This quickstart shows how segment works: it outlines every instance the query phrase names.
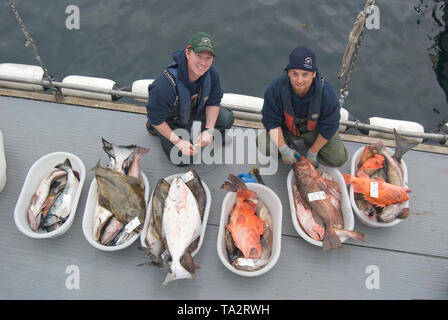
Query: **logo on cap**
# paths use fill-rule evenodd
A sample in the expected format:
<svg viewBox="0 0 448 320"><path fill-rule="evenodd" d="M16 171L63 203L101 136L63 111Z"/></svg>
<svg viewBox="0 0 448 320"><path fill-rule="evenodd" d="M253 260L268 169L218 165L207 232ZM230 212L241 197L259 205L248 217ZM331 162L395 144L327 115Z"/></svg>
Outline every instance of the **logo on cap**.
<svg viewBox="0 0 448 320"><path fill-rule="evenodd" d="M305 66L312 67L312 59L311 57L307 57L306 59L305 57Z"/></svg>
<svg viewBox="0 0 448 320"><path fill-rule="evenodd" d="M201 45L209 46L210 48L211 44L210 39L204 37L204 38L201 39Z"/></svg>

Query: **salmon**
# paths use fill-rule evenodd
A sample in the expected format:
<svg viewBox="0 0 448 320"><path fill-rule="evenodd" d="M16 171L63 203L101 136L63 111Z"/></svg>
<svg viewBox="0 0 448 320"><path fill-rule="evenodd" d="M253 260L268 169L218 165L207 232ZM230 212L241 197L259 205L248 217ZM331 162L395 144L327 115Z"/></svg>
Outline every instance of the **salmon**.
<svg viewBox="0 0 448 320"><path fill-rule="evenodd" d="M360 177L356 177L348 174L343 174L344 179L347 184L352 184L355 193L362 193L365 199L366 200L375 205L382 208L389 205L404 202L409 200L408 194L412 192L412 189L398 186L388 183L380 179L371 179L366 175L360 172ZM371 197L371 182L378 182L378 197Z"/></svg>
<svg viewBox="0 0 448 320"><path fill-rule="evenodd" d="M379 169L383 168L384 157L376 153L373 157L365 161L364 163L359 169L356 174L358 177L358 173L361 172L367 174L369 177Z"/></svg>

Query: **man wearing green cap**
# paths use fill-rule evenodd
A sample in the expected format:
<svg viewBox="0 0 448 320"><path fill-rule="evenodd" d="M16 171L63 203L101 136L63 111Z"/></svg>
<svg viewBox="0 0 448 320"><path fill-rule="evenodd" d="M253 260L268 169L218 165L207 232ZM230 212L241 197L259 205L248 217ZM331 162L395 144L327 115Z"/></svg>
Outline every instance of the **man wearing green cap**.
<svg viewBox="0 0 448 320"><path fill-rule="evenodd" d="M149 133L159 137L163 149L169 158L173 147L177 147L179 155L191 156L197 153L200 148L204 147L212 142L214 134L220 134L224 142L224 131L232 126L234 120L233 113L229 108L219 107L223 94L220 84L218 72L212 64L215 56L215 49L214 42L211 36L203 32L199 32L192 36L185 49L176 51L172 54L174 62L169 65L148 88L149 94L147 109L148 120L146 126ZM182 140L173 130L183 128L190 131L193 121L201 121L201 133L194 141Z"/></svg>

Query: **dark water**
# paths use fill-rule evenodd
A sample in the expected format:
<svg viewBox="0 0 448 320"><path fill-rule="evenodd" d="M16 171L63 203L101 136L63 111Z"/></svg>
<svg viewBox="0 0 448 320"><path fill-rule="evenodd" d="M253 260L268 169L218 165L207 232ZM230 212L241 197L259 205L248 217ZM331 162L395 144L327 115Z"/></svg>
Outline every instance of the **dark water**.
<svg viewBox="0 0 448 320"><path fill-rule="evenodd" d="M339 90L344 82L337 78L348 37L356 17L364 6L365 0L326 1L300 0L194 0L146 0L120 1L116 0L24 1L16 0L15 4L39 50L40 55L52 75L59 80L72 74L110 78L123 87L138 79L155 78L170 61L172 51L184 47L192 34L199 31L205 31L214 37L217 50L215 65L220 73L221 83L225 92L263 97L266 86L287 65L289 52L298 44L310 46L316 53L320 72ZM440 120L448 115L447 93L448 83L448 65L446 55L448 48L448 35L445 31L445 1L426 0L375 1L380 10L380 30L366 30L352 77L345 107L361 120L374 116L416 121L422 124L428 131L434 128ZM0 62L36 64L31 49L25 47L24 37L6 1L0 1ZM66 29L66 7L72 3L80 8L80 30Z"/></svg>

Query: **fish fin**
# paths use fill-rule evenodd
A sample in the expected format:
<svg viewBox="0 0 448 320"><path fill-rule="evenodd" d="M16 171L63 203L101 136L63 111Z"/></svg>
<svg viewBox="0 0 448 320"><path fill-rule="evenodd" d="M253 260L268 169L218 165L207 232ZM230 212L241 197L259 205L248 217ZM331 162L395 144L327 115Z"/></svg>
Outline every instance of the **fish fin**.
<svg viewBox="0 0 448 320"><path fill-rule="evenodd" d="M172 281L180 279L192 279L193 275L186 270L180 263L179 260L173 260L172 264L171 265L171 271L173 272L168 273L162 285L163 286Z"/></svg>
<svg viewBox="0 0 448 320"><path fill-rule="evenodd" d="M54 167L61 170L65 170L64 171L68 168L72 168L71 162L70 162L69 158L65 158L67 159L62 163L61 163Z"/></svg>
<svg viewBox="0 0 448 320"><path fill-rule="evenodd" d="M237 191L237 188L231 183L227 181L225 181L221 187L223 189L228 191L235 192Z"/></svg>
<svg viewBox="0 0 448 320"><path fill-rule="evenodd" d="M361 178L369 178L370 180L370 178L366 173L362 172L358 172L358 177Z"/></svg>
<svg viewBox="0 0 448 320"><path fill-rule="evenodd" d="M343 177L346 185L350 184L351 182L351 177L353 177L349 174L343 174Z"/></svg>
<svg viewBox="0 0 448 320"><path fill-rule="evenodd" d="M408 151L418 145L418 142L412 141L410 141L399 134L398 133L394 127L395 142L396 146L394 155L392 157L398 161L400 163L401 160L403 155Z"/></svg>
<svg viewBox="0 0 448 320"><path fill-rule="evenodd" d="M89 170L93 170L92 171L97 168L98 168L102 167L100 166L101 158L99 158L95 166Z"/></svg>
<svg viewBox="0 0 448 320"><path fill-rule="evenodd" d="M335 228L335 231L339 238L344 236L352 238L358 240L362 242L365 242L365 235L364 233L350 230L338 229Z"/></svg>
<svg viewBox="0 0 448 320"><path fill-rule="evenodd" d="M334 229L325 232L323 240L323 250L325 251L332 248L336 248L340 249L343 247L342 246L341 242Z"/></svg>

